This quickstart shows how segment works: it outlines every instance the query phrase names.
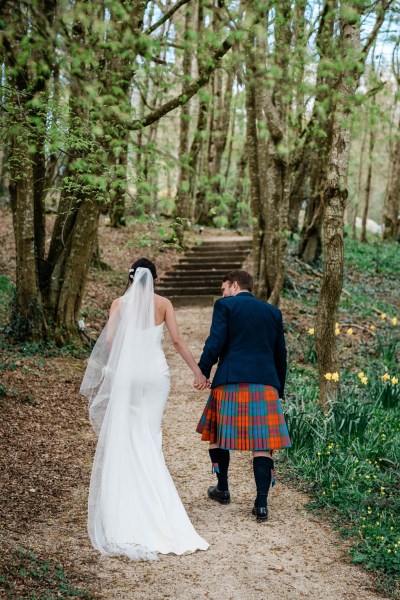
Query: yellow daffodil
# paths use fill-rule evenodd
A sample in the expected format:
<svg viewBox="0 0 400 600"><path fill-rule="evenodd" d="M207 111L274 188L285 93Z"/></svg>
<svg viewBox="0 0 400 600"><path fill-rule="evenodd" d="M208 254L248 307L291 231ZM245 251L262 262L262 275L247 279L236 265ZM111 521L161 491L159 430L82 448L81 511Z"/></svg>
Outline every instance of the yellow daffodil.
<svg viewBox="0 0 400 600"><path fill-rule="evenodd" d="M309 335L314 335L315 331L315 330L314 328L310 328L308 331Z"/></svg>
<svg viewBox="0 0 400 600"><path fill-rule="evenodd" d="M361 379L364 377L364 372L362 371L358 373L358 378Z"/></svg>
<svg viewBox="0 0 400 600"><path fill-rule="evenodd" d="M329 381L332 380L332 373L329 372L324 375L325 379Z"/></svg>
<svg viewBox="0 0 400 600"><path fill-rule="evenodd" d="M335 328L335 335L339 335L340 333L340 329L339 328Z"/></svg>
<svg viewBox="0 0 400 600"><path fill-rule="evenodd" d="M332 380L337 382L338 380L339 382L339 375L336 371L335 373L332 373Z"/></svg>
<svg viewBox="0 0 400 600"><path fill-rule="evenodd" d="M349 335L352 335L353 334L353 330L352 328L348 328L346 333Z"/></svg>
<svg viewBox="0 0 400 600"><path fill-rule="evenodd" d="M397 385L398 383L398 378L396 377L392 377L391 382L393 385Z"/></svg>
<svg viewBox="0 0 400 600"><path fill-rule="evenodd" d="M382 320L385 320L387 317L386 313L381 313L380 317L381 317Z"/></svg>
<svg viewBox="0 0 400 600"><path fill-rule="evenodd" d="M362 382L365 386L367 384L368 380L368 378L366 377L362 377L361 380L361 384Z"/></svg>
<svg viewBox="0 0 400 600"><path fill-rule="evenodd" d="M370 328L368 328L372 331L375 331L376 329L377 328L373 325L370 325Z"/></svg>
<svg viewBox="0 0 400 600"><path fill-rule="evenodd" d="M394 326L397 325L397 318L395 317L391 319L391 321Z"/></svg>
<svg viewBox="0 0 400 600"><path fill-rule="evenodd" d="M382 381L386 381L390 380L390 375L387 373L386 373L380 377Z"/></svg>

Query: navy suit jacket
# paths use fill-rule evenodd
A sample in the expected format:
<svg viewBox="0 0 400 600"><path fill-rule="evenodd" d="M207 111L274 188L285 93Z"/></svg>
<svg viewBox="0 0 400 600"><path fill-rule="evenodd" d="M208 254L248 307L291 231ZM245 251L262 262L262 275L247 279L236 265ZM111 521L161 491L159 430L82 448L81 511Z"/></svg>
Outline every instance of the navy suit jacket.
<svg viewBox="0 0 400 600"><path fill-rule="evenodd" d="M207 339L199 362L199 366L204 375L209 378L212 367L218 360L218 366L212 382L212 388L225 383L258 383L272 386L278 389L279 395L283 399L287 364L287 357L281 311L274 306L256 298L249 292L241 292L237 295L219 299L215 302L210 333Z"/></svg>

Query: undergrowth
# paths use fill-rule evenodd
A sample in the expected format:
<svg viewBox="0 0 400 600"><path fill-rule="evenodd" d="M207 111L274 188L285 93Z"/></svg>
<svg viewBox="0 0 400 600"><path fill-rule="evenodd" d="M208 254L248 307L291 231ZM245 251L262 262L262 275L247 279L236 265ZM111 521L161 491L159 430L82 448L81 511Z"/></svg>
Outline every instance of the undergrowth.
<svg viewBox="0 0 400 600"><path fill-rule="evenodd" d="M24 547L18 547L7 551L7 563L0 566L0 590L2 598L16 600L48 600L76 598L83 600L91 600L95 597L91 593L76 586L75 582L76 576L72 573L66 573L62 565L49 559L43 559L36 553ZM29 589L29 596L25 593Z"/></svg>
<svg viewBox="0 0 400 600"><path fill-rule="evenodd" d="M355 285L356 295L351 302L343 301L336 330L341 367L339 393L329 399L328 411L324 413L318 405L319 395L313 332L314 324L310 317L308 329L294 337L293 358L288 378L285 411L293 447L286 451L285 475L311 495L310 509L322 512L331 519L342 534L351 540L351 560L364 566L375 574L378 588L390 598L400 598L400 383L399 356L400 342L398 308L396 294L381 300L387 289L398 287L400 248L396 244L364 245L348 239L346 251L349 280L358 281ZM383 282L371 297L368 285L378 274ZM375 309L383 304L388 312L380 312ZM342 322L351 320L355 325L348 323L344 328ZM361 322L360 329L354 327Z"/></svg>

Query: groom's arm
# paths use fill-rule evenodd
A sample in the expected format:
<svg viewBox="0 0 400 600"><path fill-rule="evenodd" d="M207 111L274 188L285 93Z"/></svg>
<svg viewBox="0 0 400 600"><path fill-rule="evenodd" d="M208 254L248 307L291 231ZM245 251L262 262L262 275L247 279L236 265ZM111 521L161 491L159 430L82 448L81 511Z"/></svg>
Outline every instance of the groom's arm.
<svg viewBox="0 0 400 600"><path fill-rule="evenodd" d="M287 367L287 353L285 341L282 316L280 312L279 319L278 328L278 332L274 356L276 369L280 382L279 397L284 399L284 392L286 375Z"/></svg>
<svg viewBox="0 0 400 600"><path fill-rule="evenodd" d="M198 364L201 370L206 377L209 378L212 367L218 360L220 358L222 350L227 340L228 324L228 313L227 308L223 299L215 301L210 334L206 341Z"/></svg>

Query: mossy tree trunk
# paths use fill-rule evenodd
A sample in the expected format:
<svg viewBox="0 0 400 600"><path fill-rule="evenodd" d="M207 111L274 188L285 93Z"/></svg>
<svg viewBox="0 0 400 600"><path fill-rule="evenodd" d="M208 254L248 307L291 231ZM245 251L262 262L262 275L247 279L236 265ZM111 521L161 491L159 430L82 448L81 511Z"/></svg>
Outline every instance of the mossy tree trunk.
<svg viewBox="0 0 400 600"><path fill-rule="evenodd" d="M340 6L340 30L338 42L337 59L341 65L336 86L336 99L332 122L332 135L328 158L327 180L322 200L322 211L324 258L323 276L316 318L315 339L318 362L321 407L327 411L327 402L336 391L338 384L335 380L325 378L326 374L339 372L337 345L334 332L343 282L344 251L343 244L344 211L348 196L347 179L351 134L351 98L355 93L358 84L361 60L360 45L360 15L351 2L342 2Z"/></svg>
<svg viewBox="0 0 400 600"><path fill-rule="evenodd" d="M246 75L245 99L246 105L246 148L250 185L250 196L252 216L252 248L254 287L256 295L262 296L264 280L263 266L261 262L263 251L265 224L263 215L260 179L259 140L257 125L257 85L260 85L257 64L258 57L254 27L250 24L248 36L245 47ZM249 0L247 4L251 15L252 4Z"/></svg>
<svg viewBox="0 0 400 600"><path fill-rule="evenodd" d="M47 323L40 292L40 281L44 274L45 260L45 215L44 208L46 172L45 157L46 106L49 98L49 89L55 43L48 43L40 32L52 30L57 4L52 1L39 1L37 7L36 28L32 29L28 16L19 3L11 2L4 4L0 9L0 19L9 26L3 33L3 54L7 83L8 97L6 125L10 130L6 152L9 168L9 187L16 247L16 299L12 316L12 330L17 338L39 340L46 334ZM25 61L20 61L20 48L28 36L30 37L30 53Z"/></svg>

